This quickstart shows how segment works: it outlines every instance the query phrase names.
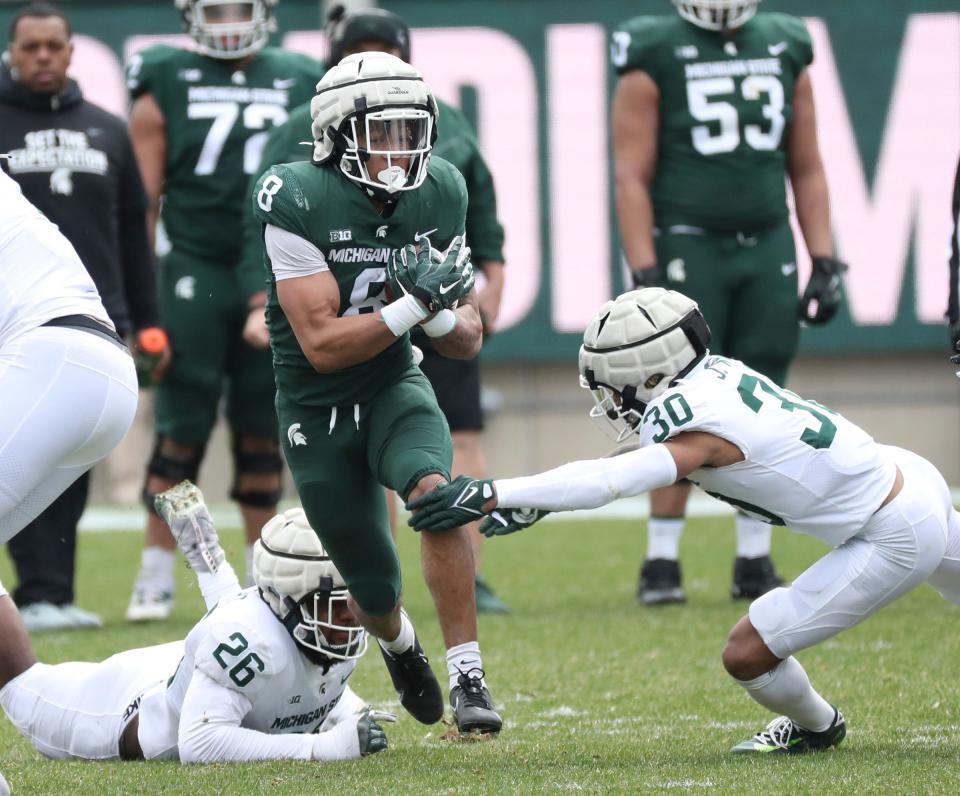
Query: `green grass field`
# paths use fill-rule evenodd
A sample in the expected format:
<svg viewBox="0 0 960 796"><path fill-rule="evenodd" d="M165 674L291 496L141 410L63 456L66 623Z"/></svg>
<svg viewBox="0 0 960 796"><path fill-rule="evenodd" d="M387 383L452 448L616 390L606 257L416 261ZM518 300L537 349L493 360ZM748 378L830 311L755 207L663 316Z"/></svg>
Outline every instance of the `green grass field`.
<svg viewBox="0 0 960 796"><path fill-rule="evenodd" d="M718 658L728 630L745 609L727 595L733 547L731 519L692 520L683 543L683 560L688 606L645 610L634 599L636 571L645 543L642 524L622 521L556 522L486 544L486 574L515 611L511 616L481 618L481 640L490 686L507 724L500 738L486 743L441 741L442 726L424 727L405 714L388 731L391 749L370 759L340 764L279 763L193 767L155 763L62 763L45 761L2 719L0 765L15 794L105 794L514 793L960 793L960 755L957 750L960 640L957 612L926 585L858 628L800 656L818 689L847 714L848 738L837 750L800 759L745 759L728 754L730 746L760 728L770 718L726 676ZM82 534L79 555L79 603L105 615L106 630L35 636L36 651L43 662L102 658L118 650L182 638L202 611L202 600L188 570L181 570L175 620L163 625L131 627L121 621L141 544L138 533ZM404 532L401 540L407 603L428 653L437 666L444 660L436 622L418 570L416 535ZM372 649L351 684L367 701L398 707L380 657ZM775 552L782 574L793 577L825 549L816 542L777 530ZM239 533L224 532L229 558L242 567ZM11 571L4 560L0 575L9 587Z"/></svg>

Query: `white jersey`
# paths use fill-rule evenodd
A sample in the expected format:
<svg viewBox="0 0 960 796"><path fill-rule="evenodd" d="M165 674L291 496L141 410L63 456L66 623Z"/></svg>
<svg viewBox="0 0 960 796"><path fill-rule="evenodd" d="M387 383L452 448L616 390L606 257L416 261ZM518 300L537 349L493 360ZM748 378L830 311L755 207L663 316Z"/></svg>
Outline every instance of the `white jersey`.
<svg viewBox="0 0 960 796"><path fill-rule="evenodd" d="M663 442L682 432L704 431L732 442L743 452L745 460L726 467L696 469L688 478L709 493L756 517L839 545L859 531L888 495L896 477L895 465L889 451L878 444L862 429L814 401L808 401L781 387L737 360L710 355L687 376L647 406L640 431L642 445Z"/></svg>
<svg viewBox="0 0 960 796"><path fill-rule="evenodd" d="M215 700L237 702L241 727L269 734L317 732L340 700L357 660L337 661L326 671L308 660L270 609L260 598L255 587L220 601L189 633L184 643L183 659L169 679L150 688L140 701L139 738L146 759L179 759L178 740L181 712L189 689L206 688Z"/></svg>
<svg viewBox="0 0 960 796"><path fill-rule="evenodd" d="M22 195L19 185L0 168L0 345L54 318L74 314L90 315L110 323L93 281L72 246L54 225Z"/></svg>

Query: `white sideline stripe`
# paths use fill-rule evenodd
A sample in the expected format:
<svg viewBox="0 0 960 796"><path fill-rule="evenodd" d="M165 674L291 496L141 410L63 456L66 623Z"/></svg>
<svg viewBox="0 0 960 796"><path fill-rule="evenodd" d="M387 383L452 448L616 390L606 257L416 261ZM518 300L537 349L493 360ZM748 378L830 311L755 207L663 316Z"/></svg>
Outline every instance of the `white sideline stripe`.
<svg viewBox="0 0 960 796"><path fill-rule="evenodd" d="M146 510L135 506L94 505L87 508L79 524L79 532L128 531L142 533L146 523ZM571 520L621 519L645 519L649 512L649 499L645 496L621 500L594 510L551 514L543 522ZM729 505L714 499L704 493L694 491L688 505L688 516L697 517L722 516L733 514L733 510ZM242 524L239 511L233 504L223 503L210 506L216 526L223 528L241 528ZM960 504L960 487L951 489L954 505ZM280 508L286 508L296 504L284 501Z"/></svg>

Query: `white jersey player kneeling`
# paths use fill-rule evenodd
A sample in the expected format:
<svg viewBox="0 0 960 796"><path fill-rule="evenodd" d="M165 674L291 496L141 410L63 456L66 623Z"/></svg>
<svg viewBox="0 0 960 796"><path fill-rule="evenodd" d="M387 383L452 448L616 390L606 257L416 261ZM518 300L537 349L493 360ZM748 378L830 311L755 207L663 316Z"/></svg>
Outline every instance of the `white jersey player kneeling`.
<svg viewBox="0 0 960 796"><path fill-rule="evenodd" d="M796 753L836 746L846 734L844 717L812 688L806 673L794 655L854 625L927 580L952 602L960 603L960 520L943 477L929 462L908 450L877 444L864 430L823 406L784 389L737 360L708 354L709 330L695 302L676 292L652 287L623 294L602 307L585 332L578 362L583 385L593 390L596 405L591 414L622 424L621 440L638 433L640 445L612 458L571 463L531 477L479 481L463 476L409 503L416 529L439 530L489 515L480 527L488 535L501 535L527 527L549 511L587 509L688 479L712 495L766 521L822 540L834 548L786 587L777 588L758 598L730 633L722 658L727 670L756 702L781 715L755 736L735 746L733 752Z"/></svg>
<svg viewBox="0 0 960 796"><path fill-rule="evenodd" d="M267 523L253 553L256 586L243 590L224 555L199 489L187 481L157 497L157 504L198 578L209 611L182 641L118 653L100 663L72 662L55 665L36 663L2 684L0 703L11 722L44 756L57 759L169 759L189 763L293 759L325 761L351 759L386 749L387 739L377 720L396 720L392 714L373 712L346 684L366 646L367 638L347 606L348 591L301 509L290 509Z"/></svg>

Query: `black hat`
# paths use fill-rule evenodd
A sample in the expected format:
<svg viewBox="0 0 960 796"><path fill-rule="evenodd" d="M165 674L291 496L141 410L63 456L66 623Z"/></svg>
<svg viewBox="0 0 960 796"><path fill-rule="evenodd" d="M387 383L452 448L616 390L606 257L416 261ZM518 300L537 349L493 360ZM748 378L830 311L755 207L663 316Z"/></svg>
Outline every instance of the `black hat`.
<svg viewBox="0 0 960 796"><path fill-rule="evenodd" d="M337 4L329 12L327 26L327 34L329 50L328 68L334 66L344 57L345 51L358 42L366 40L378 40L398 49L402 60L410 63L410 38L409 27L400 17L389 11L374 8L347 14L342 4Z"/></svg>

